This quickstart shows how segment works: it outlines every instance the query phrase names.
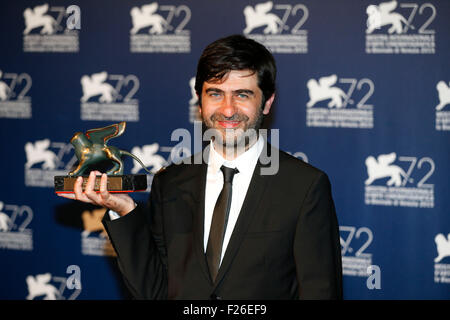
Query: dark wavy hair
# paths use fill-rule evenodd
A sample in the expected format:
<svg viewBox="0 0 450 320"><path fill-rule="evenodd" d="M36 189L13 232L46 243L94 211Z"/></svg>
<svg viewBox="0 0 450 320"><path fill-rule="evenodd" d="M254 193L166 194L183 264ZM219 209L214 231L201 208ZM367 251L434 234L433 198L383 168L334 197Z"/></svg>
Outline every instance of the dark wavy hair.
<svg viewBox="0 0 450 320"><path fill-rule="evenodd" d="M204 81L220 81L226 74L232 70L250 70L257 73L258 85L263 94L263 106L268 98L270 98L275 91L276 71L276 65L273 55L261 44L253 40L240 35L232 35L227 37L217 40L207 46L204 50L198 62L195 86L195 90L199 97L199 103L201 107L201 95Z"/></svg>

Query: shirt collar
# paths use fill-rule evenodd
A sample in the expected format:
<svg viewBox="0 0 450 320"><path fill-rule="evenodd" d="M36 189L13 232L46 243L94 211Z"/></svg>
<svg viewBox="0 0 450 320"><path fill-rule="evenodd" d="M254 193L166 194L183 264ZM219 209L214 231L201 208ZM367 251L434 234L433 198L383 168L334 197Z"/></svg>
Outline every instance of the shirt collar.
<svg viewBox="0 0 450 320"><path fill-rule="evenodd" d="M212 173L217 173L220 169L222 165L232 168L237 168L241 172L250 172L252 173L257 160L261 153L264 146L264 138L260 135L256 143L255 143L246 151L242 154L236 158L232 160L227 160L220 155L214 148L214 144L211 140L210 144L210 148L208 165L208 169L212 171Z"/></svg>

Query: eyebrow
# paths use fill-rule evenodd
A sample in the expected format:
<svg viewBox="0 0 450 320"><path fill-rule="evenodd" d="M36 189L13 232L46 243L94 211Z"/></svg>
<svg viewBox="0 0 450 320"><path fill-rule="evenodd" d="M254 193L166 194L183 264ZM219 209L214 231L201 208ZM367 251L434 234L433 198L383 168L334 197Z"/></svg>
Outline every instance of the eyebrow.
<svg viewBox="0 0 450 320"><path fill-rule="evenodd" d="M242 94L242 93L250 95L254 95L254 92L252 90L246 89L237 89L239 90L235 90L234 93L237 94Z"/></svg>
<svg viewBox="0 0 450 320"><path fill-rule="evenodd" d="M240 89L232 91L234 92L232 93L236 94L242 94L242 93L250 95L254 95L254 91L247 89ZM219 93L223 93L224 91L220 89L216 88L209 88L204 92L208 93L213 92Z"/></svg>

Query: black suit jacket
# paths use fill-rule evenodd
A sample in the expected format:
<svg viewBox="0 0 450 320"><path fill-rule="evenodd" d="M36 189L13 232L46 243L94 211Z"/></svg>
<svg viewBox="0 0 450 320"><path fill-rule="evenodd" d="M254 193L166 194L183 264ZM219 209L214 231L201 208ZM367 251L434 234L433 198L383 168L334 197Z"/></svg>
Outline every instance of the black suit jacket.
<svg viewBox="0 0 450 320"><path fill-rule="evenodd" d="M205 189L207 164L188 164L172 165L156 174L153 179L148 209L138 205L135 210L117 220L110 221L108 213L104 217L103 222L118 256L119 267L132 294L139 299L336 299L342 298L342 271L338 224L328 178L325 173L280 150L278 172L274 175L261 175L262 163L258 161L244 202L227 248L215 284L211 281L204 252L203 238Z"/></svg>

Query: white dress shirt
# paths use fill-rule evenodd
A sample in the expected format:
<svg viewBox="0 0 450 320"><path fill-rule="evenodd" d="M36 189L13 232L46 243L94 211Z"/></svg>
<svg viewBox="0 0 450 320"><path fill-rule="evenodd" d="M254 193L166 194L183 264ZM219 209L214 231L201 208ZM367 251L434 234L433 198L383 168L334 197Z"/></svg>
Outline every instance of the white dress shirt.
<svg viewBox="0 0 450 320"><path fill-rule="evenodd" d="M222 249L221 263L235 225L237 220L247 192L257 161L264 147L264 139L260 136L256 143L245 152L233 160L226 160L215 150L212 141L210 144L210 150L208 162L207 177L205 193L204 230L204 251L206 252L212 218L215 205L223 186L223 174L220 169L222 165L232 168L237 168L240 173L234 174L232 185L232 197L231 206Z"/></svg>

